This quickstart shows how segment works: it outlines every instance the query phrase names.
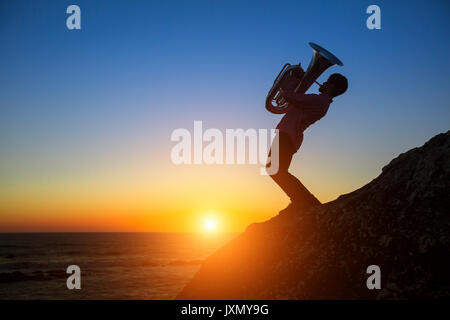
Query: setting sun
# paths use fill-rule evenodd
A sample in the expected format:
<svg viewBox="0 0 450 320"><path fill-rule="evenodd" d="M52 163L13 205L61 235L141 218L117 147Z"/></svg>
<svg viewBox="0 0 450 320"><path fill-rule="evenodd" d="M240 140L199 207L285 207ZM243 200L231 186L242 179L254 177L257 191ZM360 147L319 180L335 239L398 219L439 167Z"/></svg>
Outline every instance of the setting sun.
<svg viewBox="0 0 450 320"><path fill-rule="evenodd" d="M217 223L216 219L212 218L208 218L204 220L204 229L209 232L216 231L217 229Z"/></svg>

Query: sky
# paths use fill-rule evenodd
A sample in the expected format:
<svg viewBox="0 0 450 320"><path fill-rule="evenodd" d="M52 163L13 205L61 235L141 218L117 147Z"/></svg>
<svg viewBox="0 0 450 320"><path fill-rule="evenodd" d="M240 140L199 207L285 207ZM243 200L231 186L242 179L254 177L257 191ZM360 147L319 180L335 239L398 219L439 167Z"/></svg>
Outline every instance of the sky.
<svg viewBox="0 0 450 320"><path fill-rule="evenodd" d="M340 72L349 79L349 91L334 100L326 117L307 129L302 147L293 160L291 170L320 201L327 202L363 186L381 173L382 167L399 154L422 144L435 135L449 129L450 111L449 106L450 4L445 1L100 1L0 1L0 232L130 231L193 232L201 230L203 221L213 219L220 231L243 231L250 223L267 220L288 204L289 200L267 176L259 175L259 165L174 165L169 157L172 148L171 133L178 128L193 130L194 120L202 120L204 128L243 128L272 129L282 116L269 113L264 106L265 97L283 63L308 65L312 55L308 42L318 43L337 55L344 65L331 67L317 80L324 81L332 72ZM81 8L81 30L68 30L66 8L73 3ZM366 8L374 3L381 8L381 30L368 30ZM318 91L314 84L309 92Z"/></svg>

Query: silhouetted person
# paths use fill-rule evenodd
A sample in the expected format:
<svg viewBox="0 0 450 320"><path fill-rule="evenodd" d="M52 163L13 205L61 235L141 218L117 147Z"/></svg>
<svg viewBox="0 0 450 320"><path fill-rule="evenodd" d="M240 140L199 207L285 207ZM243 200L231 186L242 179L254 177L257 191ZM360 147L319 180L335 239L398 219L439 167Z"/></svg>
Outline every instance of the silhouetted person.
<svg viewBox="0 0 450 320"><path fill-rule="evenodd" d="M285 210L292 208L304 208L319 202L303 185L297 178L288 172L289 167L293 156L301 146L303 139L303 132L312 124L325 116L331 103L333 98L344 93L347 89L348 85L347 79L342 74L334 73L329 78L319 89L320 94L300 94L293 92L299 81L294 78L281 89L282 95L289 104L288 110L276 127L279 131L278 135L279 165L278 172L270 175L271 177L291 199L291 202ZM274 146L272 143L271 151ZM277 139L273 141L276 143Z"/></svg>

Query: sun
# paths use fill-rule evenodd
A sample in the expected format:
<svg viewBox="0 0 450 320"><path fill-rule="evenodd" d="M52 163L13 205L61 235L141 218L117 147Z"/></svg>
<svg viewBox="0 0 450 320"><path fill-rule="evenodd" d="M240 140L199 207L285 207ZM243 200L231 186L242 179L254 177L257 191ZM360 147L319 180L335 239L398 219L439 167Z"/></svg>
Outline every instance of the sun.
<svg viewBox="0 0 450 320"><path fill-rule="evenodd" d="M203 223L204 230L208 232L213 232L217 230L217 220L213 218L206 218Z"/></svg>

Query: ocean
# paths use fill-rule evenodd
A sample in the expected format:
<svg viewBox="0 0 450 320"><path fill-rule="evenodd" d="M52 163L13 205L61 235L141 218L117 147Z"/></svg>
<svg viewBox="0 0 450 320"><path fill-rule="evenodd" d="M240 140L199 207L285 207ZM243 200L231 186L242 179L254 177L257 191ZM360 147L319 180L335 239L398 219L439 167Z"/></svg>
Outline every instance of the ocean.
<svg viewBox="0 0 450 320"><path fill-rule="evenodd" d="M188 233L40 233L12 234L0 234L0 299L173 299L188 282L199 268L203 260L209 255L235 237L238 234L207 235ZM81 290L68 290L65 282L69 276L66 272L68 265L78 265L81 270Z"/></svg>

